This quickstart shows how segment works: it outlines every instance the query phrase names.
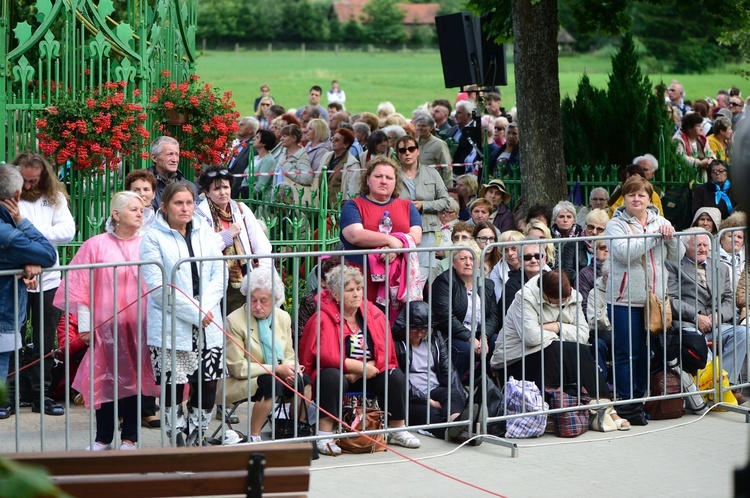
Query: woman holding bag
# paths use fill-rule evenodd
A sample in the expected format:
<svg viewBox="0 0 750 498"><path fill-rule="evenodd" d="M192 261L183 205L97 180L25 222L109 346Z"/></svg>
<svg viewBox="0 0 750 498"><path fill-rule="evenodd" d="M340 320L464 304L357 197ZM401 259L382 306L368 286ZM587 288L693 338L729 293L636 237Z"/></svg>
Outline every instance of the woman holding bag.
<svg viewBox="0 0 750 498"><path fill-rule="evenodd" d="M665 297L668 273L665 264L665 259L677 263L684 255L684 247L674 236L674 229L668 220L658 214L657 208L649 203L654 189L646 179L637 174L627 179L622 187L623 206L616 209L611 220L606 225L605 235L614 237L608 241L611 265L611 271L606 295L608 311L613 329L614 371L615 390L619 399L630 399L644 396L648 383L648 365L649 355L644 313L649 289L662 301ZM623 406L620 410L621 415L637 425L646 425L641 403L629 407ZM657 234L657 236L634 238L629 236L641 234ZM627 409L632 408L632 415Z"/></svg>
<svg viewBox="0 0 750 498"><path fill-rule="evenodd" d="M197 213L203 217L216 234L217 244L223 255L247 255L272 254L271 244L251 210L245 205L231 200L231 176L228 170L222 166L210 166L201 173L199 184L206 197L197 207ZM229 281L226 292L227 314L241 307L245 302L245 297L240 292L243 275L260 265L271 269L273 260L266 258L254 260L230 260L226 262L229 270Z"/></svg>

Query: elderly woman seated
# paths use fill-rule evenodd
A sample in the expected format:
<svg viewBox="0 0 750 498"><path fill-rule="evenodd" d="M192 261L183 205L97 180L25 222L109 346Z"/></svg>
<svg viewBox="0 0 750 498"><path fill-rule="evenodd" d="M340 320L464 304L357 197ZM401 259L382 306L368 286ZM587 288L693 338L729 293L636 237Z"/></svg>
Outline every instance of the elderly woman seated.
<svg viewBox="0 0 750 498"><path fill-rule="evenodd" d="M337 266L327 274L327 288L320 296L320 312L316 312L307 322L300 343L300 361L313 380L319 382L318 403L321 409L318 425L318 435L323 436L317 443L318 450L323 454L336 456L342 451L333 438L334 419L329 414L340 416L342 405L339 394L354 391L369 392L377 395L380 407L389 409L388 424L390 428L401 428L387 436L389 443L411 448L420 447L420 441L405 429L406 389L404 374L398 367L394 344L384 314L377 306L363 299L363 277L358 269L346 266Z"/></svg>
<svg viewBox="0 0 750 498"><path fill-rule="evenodd" d="M284 287L280 277L272 270L262 267L249 274L241 290L245 295L250 294L249 303L236 310L227 317L227 331L232 340L227 340L226 361L229 374L226 383L226 397L229 404L249 398L253 403L249 442L261 442L260 434L273 407L275 396L292 396L292 389L304 389L304 395L309 399L311 395L310 378L304 373L304 367L298 364L293 348L290 314L277 307L284 302ZM304 419L307 412L304 401L300 399L300 419Z"/></svg>
<svg viewBox="0 0 750 498"><path fill-rule="evenodd" d="M607 401L609 397L609 390L605 379L599 370L588 346L589 327L580 305L580 297L570 284L567 274L558 270L552 270L530 279L516 296L505 318L505 322L491 359L491 365L494 369L505 370L507 375L532 381L543 391L547 388L574 385L586 390L592 398ZM629 430L630 423L620 418L613 410L612 417L619 430Z"/></svg>
<svg viewBox="0 0 750 498"><path fill-rule="evenodd" d="M434 281L432 291L432 312L434 327L443 335L453 348L452 361L462 381L468 382L473 350L475 365L480 359L480 355L492 348L499 326L499 311L495 297L493 283L488 279L475 279L475 263L474 254L479 255L480 251L475 242L469 241L461 244L474 250L463 249L452 252L453 267L442 274ZM484 302L481 295L485 296Z"/></svg>
<svg viewBox="0 0 750 498"><path fill-rule="evenodd" d="M454 421L459 418L466 420L469 414L467 409L467 397L456 372L449 360L447 343L440 333L430 333L430 306L423 301L412 301L408 307L403 309L393 327L393 332L399 365L402 371L409 372L409 415L410 423L415 425L434 424ZM429 432L439 439L453 439L463 430L465 426L455 426L450 429L442 428L429 428Z"/></svg>

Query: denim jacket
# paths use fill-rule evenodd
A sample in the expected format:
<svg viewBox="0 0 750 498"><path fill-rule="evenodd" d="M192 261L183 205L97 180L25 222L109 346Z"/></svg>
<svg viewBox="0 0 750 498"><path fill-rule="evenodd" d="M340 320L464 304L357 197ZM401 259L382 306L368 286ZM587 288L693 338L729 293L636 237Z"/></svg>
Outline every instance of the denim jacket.
<svg viewBox="0 0 750 498"><path fill-rule="evenodd" d="M56 252L54 248L47 240L32 224L28 219L24 219L16 225L6 207L0 206L0 270L8 270L19 269L28 264L40 265L44 267L54 266L56 262ZM0 352L13 351L21 342L18 333L20 326L25 320L27 293L23 280L16 275L0 276ZM18 290L18 308L14 302L14 285Z"/></svg>

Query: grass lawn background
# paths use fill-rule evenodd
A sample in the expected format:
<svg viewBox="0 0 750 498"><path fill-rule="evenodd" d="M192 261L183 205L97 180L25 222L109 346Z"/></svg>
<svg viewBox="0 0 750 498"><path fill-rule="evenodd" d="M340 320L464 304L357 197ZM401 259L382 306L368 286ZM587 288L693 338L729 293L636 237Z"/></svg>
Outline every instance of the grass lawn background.
<svg viewBox="0 0 750 498"><path fill-rule="evenodd" d="M274 51L270 57L267 51L202 51L197 62L197 73L205 80L224 90L232 90L241 115L253 114L252 106L255 98L260 95L259 86L263 83L270 84L272 97L287 108L296 108L306 103L309 87L318 83L326 92L330 87L331 80L337 79L347 96L346 108L351 112L374 111L379 102L387 100L394 104L397 111L410 118L412 112L418 105L436 98L446 98L454 102L457 89L445 89L439 51L426 49L418 52L339 52L307 51L303 54L299 51ZM595 86L606 88L609 73L611 69L610 52L599 55L579 55L559 57L561 96L569 95L574 96L581 76L586 72ZM736 86L748 93L748 82L734 73L734 66L710 74L694 75L648 74L653 84L663 80L667 85L675 77L685 86L688 100L715 95L718 89ZM501 88L504 108L510 109L515 103L513 64L508 64L509 86ZM327 103L324 95L321 103Z"/></svg>

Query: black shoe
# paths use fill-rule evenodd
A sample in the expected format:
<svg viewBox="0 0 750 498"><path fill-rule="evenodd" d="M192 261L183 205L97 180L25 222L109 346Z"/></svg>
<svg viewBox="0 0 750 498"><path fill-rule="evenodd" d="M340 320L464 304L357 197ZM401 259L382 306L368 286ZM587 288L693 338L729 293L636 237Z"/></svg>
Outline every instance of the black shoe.
<svg viewBox="0 0 750 498"><path fill-rule="evenodd" d="M15 408L10 404L2 404L4 405L0 405L0 420L9 418L9 417L15 413Z"/></svg>
<svg viewBox="0 0 750 498"><path fill-rule="evenodd" d="M50 398L46 398L44 401L44 414L52 416L61 416L65 414L64 408L60 405L56 403ZM32 407L32 413L40 413L40 407L38 403L34 403Z"/></svg>

